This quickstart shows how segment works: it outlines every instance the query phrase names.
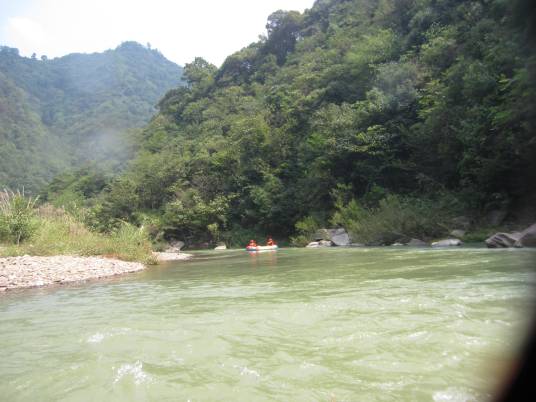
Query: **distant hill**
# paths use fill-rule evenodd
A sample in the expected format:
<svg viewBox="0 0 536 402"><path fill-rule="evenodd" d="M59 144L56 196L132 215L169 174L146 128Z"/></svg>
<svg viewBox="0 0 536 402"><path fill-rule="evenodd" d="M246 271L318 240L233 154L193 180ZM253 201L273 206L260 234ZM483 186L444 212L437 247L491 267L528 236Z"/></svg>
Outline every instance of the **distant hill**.
<svg viewBox="0 0 536 402"><path fill-rule="evenodd" d="M117 161L126 157L128 130L144 126L155 112L155 104L170 89L181 85L182 68L164 57L158 50L147 48L135 42L124 42L115 49L93 54L73 54L49 60L45 56L40 59L21 57L17 49L0 46L0 187L18 188L23 186L30 190L36 190L65 168L80 166L89 162Z"/></svg>

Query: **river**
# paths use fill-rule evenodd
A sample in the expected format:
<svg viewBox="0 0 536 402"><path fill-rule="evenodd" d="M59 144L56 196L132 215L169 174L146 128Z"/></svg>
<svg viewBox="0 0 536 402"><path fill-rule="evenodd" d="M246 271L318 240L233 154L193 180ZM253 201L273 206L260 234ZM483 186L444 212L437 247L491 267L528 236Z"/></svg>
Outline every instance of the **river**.
<svg viewBox="0 0 536 402"><path fill-rule="evenodd" d="M8 292L0 296L0 399L7 401L390 401L487 401L515 358L535 303L534 250L493 250L469 248L443 250L395 248L332 249L286 249L252 256L244 251L197 253L195 260L152 267L143 272L90 283Z"/></svg>

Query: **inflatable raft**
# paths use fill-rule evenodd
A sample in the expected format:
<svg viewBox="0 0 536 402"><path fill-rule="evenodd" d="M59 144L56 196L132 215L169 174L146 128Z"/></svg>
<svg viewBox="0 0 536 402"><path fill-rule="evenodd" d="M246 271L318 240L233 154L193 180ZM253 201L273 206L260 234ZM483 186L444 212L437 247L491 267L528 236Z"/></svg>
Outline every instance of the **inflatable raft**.
<svg viewBox="0 0 536 402"><path fill-rule="evenodd" d="M275 245L271 245L273 246L263 246L249 247L251 246L246 247L246 250L249 251L253 252L264 251L277 250L279 246Z"/></svg>

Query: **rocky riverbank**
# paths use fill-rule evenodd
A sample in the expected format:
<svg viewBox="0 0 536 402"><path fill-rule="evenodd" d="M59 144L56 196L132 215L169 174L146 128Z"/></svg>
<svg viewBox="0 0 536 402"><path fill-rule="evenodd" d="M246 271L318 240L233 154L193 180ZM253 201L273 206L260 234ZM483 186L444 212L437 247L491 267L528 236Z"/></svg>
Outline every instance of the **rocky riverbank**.
<svg viewBox="0 0 536 402"><path fill-rule="evenodd" d="M189 254L173 252L165 251L167 252L153 252L153 256L155 257L158 262L163 262L174 261L187 260L191 259L194 255Z"/></svg>
<svg viewBox="0 0 536 402"><path fill-rule="evenodd" d="M146 269L143 264L99 257L57 256L44 257L40 256L21 256L15 257L0 258L0 292L11 289L34 287L55 284L83 281L139 271Z"/></svg>

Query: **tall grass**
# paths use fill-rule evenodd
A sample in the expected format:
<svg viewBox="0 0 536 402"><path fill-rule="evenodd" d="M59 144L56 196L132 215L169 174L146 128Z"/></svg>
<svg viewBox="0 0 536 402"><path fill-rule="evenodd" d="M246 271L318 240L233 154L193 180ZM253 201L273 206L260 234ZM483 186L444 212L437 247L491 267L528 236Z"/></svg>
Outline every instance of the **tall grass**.
<svg viewBox="0 0 536 402"><path fill-rule="evenodd" d="M84 225L71 215L61 209L57 209L48 205L38 209L35 214L36 229L32 236L24 242L7 244L0 252L6 256L25 255L69 255L92 256L96 255L116 258L128 261L137 261L149 264L155 263L149 238L144 228L139 228L124 222L117 230L109 234L103 234L90 231Z"/></svg>
<svg viewBox="0 0 536 402"><path fill-rule="evenodd" d="M36 230L37 224L35 217L35 206L38 198L25 197L24 190L15 192L5 189L0 192L0 240L5 240L15 242L18 246L21 242L30 238Z"/></svg>

